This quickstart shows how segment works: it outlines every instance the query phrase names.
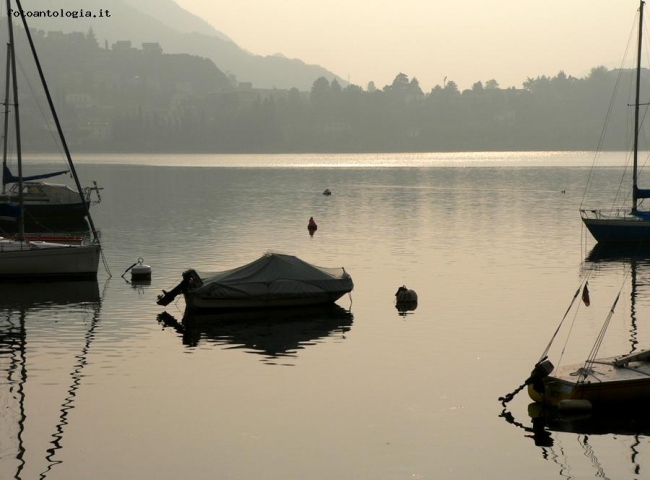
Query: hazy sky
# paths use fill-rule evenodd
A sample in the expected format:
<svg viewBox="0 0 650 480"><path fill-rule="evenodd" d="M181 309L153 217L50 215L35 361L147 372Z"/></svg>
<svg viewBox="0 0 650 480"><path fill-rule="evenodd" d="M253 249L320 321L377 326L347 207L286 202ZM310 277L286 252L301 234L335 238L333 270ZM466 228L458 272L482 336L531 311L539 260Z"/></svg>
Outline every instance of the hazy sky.
<svg viewBox="0 0 650 480"><path fill-rule="evenodd" d="M246 50L261 55L280 53L290 58L298 58L309 64L318 64L364 88L370 80L380 88L391 83L399 72L418 79L423 90L428 91L446 77L465 89L477 81L496 79L501 87L520 86L529 77L544 75L554 76L561 70L578 78L588 74L592 67L603 65L611 68L619 65L625 51L639 4L638 0L383 0L244 0L216 2L212 0L175 0L185 9L203 18Z"/></svg>

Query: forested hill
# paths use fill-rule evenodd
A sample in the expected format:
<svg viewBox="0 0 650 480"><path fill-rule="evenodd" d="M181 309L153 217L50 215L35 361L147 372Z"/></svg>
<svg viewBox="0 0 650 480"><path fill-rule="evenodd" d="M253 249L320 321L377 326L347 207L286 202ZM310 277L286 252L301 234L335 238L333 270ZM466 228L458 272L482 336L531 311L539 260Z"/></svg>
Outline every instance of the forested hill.
<svg viewBox="0 0 650 480"><path fill-rule="evenodd" d="M292 59L279 55L261 56L241 48L225 34L198 17L183 9L172 0L31 0L22 2L27 15L30 28L68 33L94 31L99 43L111 45L119 41L128 40L139 47L142 43L158 42L167 53L185 53L211 59L218 68L241 81L251 83L258 88L289 88L296 87L302 90L308 90L312 83L322 75L332 79L335 75L319 65L310 65L298 59Z"/></svg>
<svg viewBox="0 0 650 480"><path fill-rule="evenodd" d="M594 150L597 146L616 80L621 87L632 83L630 71L620 72L597 66L585 78L573 78L561 72L553 77L542 75L525 81L522 89L501 89L496 81L478 82L462 93L452 80L423 93L417 80L399 72L391 84L366 90L354 85L342 87L338 81L321 77L314 82L309 92L274 89L257 90L246 84L232 84L211 60L190 55L166 54L157 43L131 45L127 41L101 45L92 32L67 34L36 31L34 36L72 151L137 152L352 152L527 150ZM50 135L44 135L43 98L38 106L26 96L37 84L37 74L29 67L27 47L22 45L16 55L31 87L20 86L23 135L26 150L50 150ZM612 140L605 138L604 149L624 149L629 130L624 120L633 100L625 98L612 103L612 127ZM643 71L644 86L648 86L648 72ZM0 38L5 37L7 28L0 30Z"/></svg>

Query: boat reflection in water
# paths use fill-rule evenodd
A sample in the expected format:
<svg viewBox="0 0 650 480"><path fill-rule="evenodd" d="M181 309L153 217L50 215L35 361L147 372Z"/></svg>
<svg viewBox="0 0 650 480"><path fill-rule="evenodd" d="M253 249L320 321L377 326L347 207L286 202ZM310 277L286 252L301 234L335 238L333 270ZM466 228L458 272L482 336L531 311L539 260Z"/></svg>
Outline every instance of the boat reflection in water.
<svg viewBox="0 0 650 480"><path fill-rule="evenodd" d="M570 403L537 401L529 406L528 412L532 420L532 426L526 426L515 421L513 415L505 409L506 405L518 391L528 384L523 385L510 395L500 398L504 406L501 416L509 422L523 429L541 446L552 445L553 441L550 432L570 432L586 434L650 435L650 416L646 414L648 397L643 389L650 384L646 376L626 382L607 383L604 376L593 375L586 384L585 391L590 392L589 388L595 389L606 384L610 386L608 391L616 393L615 399L602 398L592 395L587 403L580 403L584 397L576 396ZM640 351L639 346L648 349L647 339L650 329L638 321L641 313L647 312L647 289L650 284L650 244L604 244L598 243L587 254L583 265L584 275L600 271L602 275L625 273L623 283L629 282L629 312L624 315L629 323L626 329L626 337L620 338L619 343L627 344L627 350L620 352L622 357L633 355ZM597 359L594 363L593 372L607 362ZM627 370L627 365L617 366L615 370Z"/></svg>
<svg viewBox="0 0 650 480"><path fill-rule="evenodd" d="M0 309L12 308L27 309L46 305L99 304L100 298L99 286L96 279L59 282L7 283L2 283L0 290Z"/></svg>
<svg viewBox="0 0 650 480"><path fill-rule="evenodd" d="M98 322L101 302L97 280L22 284L2 284L0 291L0 374L4 380L0 385L0 404L3 410L0 416L0 445L2 449L2 459L0 463L0 478L44 478L60 462L58 455L63 447L62 441L69 419L70 410L75 407L75 397L82 383L83 371ZM35 450L26 440L42 430L41 426L29 422L30 406L26 404L26 393L38 387L39 380L28 389L27 381L30 376L28 356L30 340L33 333L38 337L43 332L30 332L27 325L33 314L37 317L49 312L51 307L61 309L73 316L81 311L85 315L90 315L91 319L83 333L83 346L81 352L74 352L74 364L69 374L70 382L60 396L47 397L58 405L57 423L47 439L49 446L40 459L36 454L42 444L38 442ZM37 356L41 357L47 352L39 351ZM30 461L28 466L28 458L39 462Z"/></svg>
<svg viewBox="0 0 650 480"><path fill-rule="evenodd" d="M187 310L180 323L166 311L158 315L158 322L167 327L171 327L182 334L183 345L195 347L202 341L210 342L219 345L232 345L232 348L239 348L271 358L295 356L296 351L304 348L315 340L337 335L343 338L350 329L353 322L353 316L351 312L335 304L330 305L309 307L297 307L284 309L254 310L202 313Z"/></svg>
<svg viewBox="0 0 650 480"><path fill-rule="evenodd" d="M644 457L639 454L643 444L647 444L647 438L650 433L650 419L647 414L647 406L626 407L616 411L608 409L595 409L589 412L564 412L557 409L546 408L538 403L530 403L528 409L529 425L517 421L512 413L504 408L499 416L523 431L525 437L530 438L539 449L544 460L556 464L562 478L613 478L605 471L614 468L623 468L637 474L631 478L644 478L641 461ZM588 472L582 476L574 476L575 472Z"/></svg>
<svg viewBox="0 0 650 480"><path fill-rule="evenodd" d="M611 409L594 409L588 412L563 412L557 409L543 408L539 403L531 403L528 408L528 414L538 429L543 426L546 431L555 432L563 432L588 435L641 435L646 436L650 435L650 418L647 414L647 404L627 405L623 408Z"/></svg>
<svg viewBox="0 0 650 480"><path fill-rule="evenodd" d="M627 384L612 386L620 390L623 401L617 402L594 401L593 408L565 408L560 404L554 406L539 402L528 404L527 417L521 413L518 420L505 406L512 397L501 397L503 409L499 415L509 423L522 430L525 437L531 439L541 450L544 459L558 464L562 477L567 472L579 471L577 468L596 469L594 477L609 478L604 469L623 466L638 474L633 478L643 478L639 452L642 445L647 445L647 439L650 434L650 417L647 413L648 396L641 394L635 396L633 387L639 383L646 384L643 379ZM584 267L586 272L601 271L605 276L622 271L629 271L630 288L629 305L630 324L626 329L628 337L619 338L620 343L627 344L627 351L621 352L626 355L639 351L639 344L647 349L647 326L637 322L637 318L644 318L640 314L648 311L647 297L648 277L650 273L650 246L630 245L610 245L598 244L586 255ZM586 466L579 467L585 460L589 461Z"/></svg>

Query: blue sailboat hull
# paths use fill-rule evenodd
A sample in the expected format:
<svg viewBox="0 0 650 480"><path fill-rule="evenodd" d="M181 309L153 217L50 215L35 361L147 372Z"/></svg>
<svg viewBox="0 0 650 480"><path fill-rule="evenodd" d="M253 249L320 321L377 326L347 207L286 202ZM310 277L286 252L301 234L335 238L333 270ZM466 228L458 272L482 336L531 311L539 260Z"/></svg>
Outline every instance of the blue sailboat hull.
<svg viewBox="0 0 650 480"><path fill-rule="evenodd" d="M629 216L618 218L587 218L583 216L582 220L589 231L596 240L600 243L637 243L650 242L650 219L639 217Z"/></svg>

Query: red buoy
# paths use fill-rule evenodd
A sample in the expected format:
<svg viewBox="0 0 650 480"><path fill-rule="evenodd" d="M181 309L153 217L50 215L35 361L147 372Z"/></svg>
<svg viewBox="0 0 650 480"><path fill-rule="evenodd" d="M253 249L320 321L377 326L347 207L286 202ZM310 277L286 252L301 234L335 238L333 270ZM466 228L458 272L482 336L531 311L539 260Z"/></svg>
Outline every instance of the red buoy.
<svg viewBox="0 0 650 480"><path fill-rule="evenodd" d="M313 234L317 229L318 228L316 223L313 218L314 217L310 217L308 224L308 230L310 234Z"/></svg>

